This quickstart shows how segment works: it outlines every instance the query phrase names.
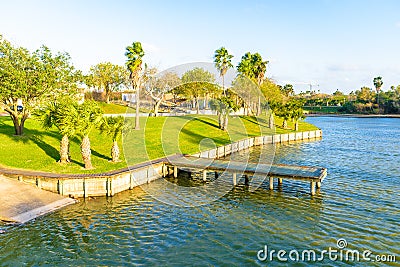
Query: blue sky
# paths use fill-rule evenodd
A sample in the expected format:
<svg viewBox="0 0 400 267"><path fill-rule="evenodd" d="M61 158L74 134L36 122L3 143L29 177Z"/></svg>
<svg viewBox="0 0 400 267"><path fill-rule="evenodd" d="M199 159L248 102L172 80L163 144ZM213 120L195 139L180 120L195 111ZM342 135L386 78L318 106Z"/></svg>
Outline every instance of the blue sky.
<svg viewBox="0 0 400 267"><path fill-rule="evenodd" d="M64 51L69 52L76 67L85 71L91 66L100 62L109 61L116 64L125 64L125 47L135 41L142 41L146 54L143 61L161 70L180 64L192 62L212 62L213 53L218 47L225 46L234 56L235 66L245 52L258 52L269 62L267 75L280 84L288 82L293 83L296 91L307 90L309 82L316 84L313 89L329 93L338 89L345 92L356 90L363 86L373 87L372 78L382 75L384 83L383 89L387 90L390 86L400 84L400 1L393 0L369 1L336 0L292 1L234 1L210 0L154 1L150 0L134 1L115 0L111 1L70 0L62 1L38 1L0 0L0 34L15 44L33 50L44 44L56 51Z"/></svg>

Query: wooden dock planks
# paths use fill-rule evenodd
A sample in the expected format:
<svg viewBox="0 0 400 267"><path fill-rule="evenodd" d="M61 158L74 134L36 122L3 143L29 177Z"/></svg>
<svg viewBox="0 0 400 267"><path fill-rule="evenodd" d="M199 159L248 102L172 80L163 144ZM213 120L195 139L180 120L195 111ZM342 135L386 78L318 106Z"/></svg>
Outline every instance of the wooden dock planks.
<svg viewBox="0 0 400 267"><path fill-rule="evenodd" d="M236 185L236 174L241 173L245 175L262 175L274 178L278 178L280 183L285 179L298 180L310 182L311 195L315 193L315 185L319 188L321 183L327 174L327 168L317 167L299 166L280 164L269 164L249 162L242 162L238 161L214 159L193 157L188 156L178 158L174 158L164 164L174 167L174 176L177 176L177 169L181 168L192 169L199 169L205 171L213 171L228 172L233 174L233 184Z"/></svg>

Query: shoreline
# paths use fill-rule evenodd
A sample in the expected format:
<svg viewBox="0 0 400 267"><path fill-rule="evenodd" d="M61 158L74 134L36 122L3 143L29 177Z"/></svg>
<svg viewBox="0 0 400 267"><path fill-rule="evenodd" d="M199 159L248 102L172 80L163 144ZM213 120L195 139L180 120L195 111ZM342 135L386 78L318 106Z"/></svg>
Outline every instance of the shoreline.
<svg viewBox="0 0 400 267"><path fill-rule="evenodd" d="M316 113L314 114L305 114L306 117L334 117L361 118L400 118L400 114L336 114L320 113Z"/></svg>
<svg viewBox="0 0 400 267"><path fill-rule="evenodd" d="M172 170L168 170L164 168L169 157L179 157L179 153L174 155L141 163L121 169L108 172L93 174L60 174L36 171L20 170L5 168L0 168L0 174L13 179L26 182L45 190L65 196L76 198L84 197L112 196L118 193L144 184L149 183L166 175L173 174ZM223 157L232 153L246 149L254 146L266 144L287 143L298 141L314 140L322 137L322 130L300 132L253 137L244 139L208 150L203 151L193 155L195 157L201 157L210 159Z"/></svg>

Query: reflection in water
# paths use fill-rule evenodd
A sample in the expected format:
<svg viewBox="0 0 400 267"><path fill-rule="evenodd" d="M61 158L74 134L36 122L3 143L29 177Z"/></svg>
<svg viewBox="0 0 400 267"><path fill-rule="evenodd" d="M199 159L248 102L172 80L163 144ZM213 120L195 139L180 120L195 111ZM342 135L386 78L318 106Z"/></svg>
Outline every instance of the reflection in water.
<svg viewBox="0 0 400 267"><path fill-rule="evenodd" d="M6 232L0 235L0 265L15 265L22 262L28 265L169 265L265 265L257 260L257 252L266 245L273 250L310 249L321 250L336 246L336 239L343 238L347 239L349 249L370 250L375 254L399 254L399 178L400 125L397 119L308 118L310 122L314 123L323 130L324 136L322 140L281 145L276 146L275 162L302 165L328 167L328 174L317 196L309 196L309 183L284 180L284 184L270 192L268 184L264 183L255 191L250 190L242 181L226 195L211 204L189 208L182 208L161 203L145 192L151 187L153 192L163 195L162 186L159 181L117 195L112 198L103 197L87 200L19 227L1 226ZM194 175L191 179L182 177L172 181L184 186L195 186L203 183L200 175ZM257 158L261 148L256 148L234 156L236 160L246 156ZM319 265L348 266L346 262L332 262L328 260ZM280 266L279 261L265 264ZM316 265L306 262L298 265Z"/></svg>

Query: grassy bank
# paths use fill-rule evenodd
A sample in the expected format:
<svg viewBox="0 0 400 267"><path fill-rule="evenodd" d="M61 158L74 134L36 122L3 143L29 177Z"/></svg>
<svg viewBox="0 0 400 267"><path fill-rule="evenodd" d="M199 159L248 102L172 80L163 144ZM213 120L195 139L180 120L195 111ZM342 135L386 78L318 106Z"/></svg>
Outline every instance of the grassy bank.
<svg viewBox="0 0 400 267"><path fill-rule="evenodd" d="M60 173L98 173L126 167L126 159L129 165L177 153L189 154L214 147L213 141L217 146L248 137L271 134L271 130L267 126L267 120L263 118L245 117L234 117L229 120L228 132L219 130L216 116L186 116L182 117L159 117L141 118L141 130L132 130L124 136L124 146L120 143L122 163L109 163L112 141L107 137L101 135L96 129L90 136L92 151L92 162L95 169L91 170L84 170L80 150L80 137L72 138L70 147L72 162L63 166L56 162L59 158L58 151L61 137L56 128L46 131L41 128L39 122L29 118L26 123L24 137L14 136L14 131L12 123L9 117L0 117L0 165L9 167ZM299 131L316 130L316 126L300 121ZM276 133L292 132L294 130L277 127ZM276 125L282 125L282 119L276 118ZM289 128L294 128L293 123L289 122ZM129 122L135 119L129 117Z"/></svg>

